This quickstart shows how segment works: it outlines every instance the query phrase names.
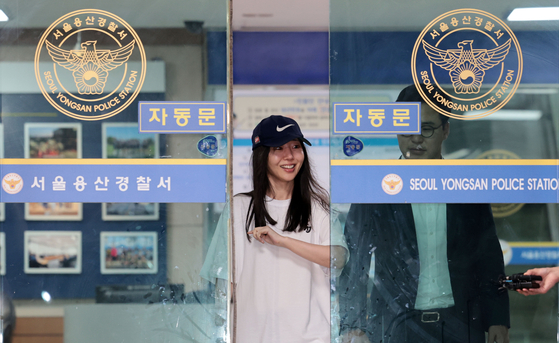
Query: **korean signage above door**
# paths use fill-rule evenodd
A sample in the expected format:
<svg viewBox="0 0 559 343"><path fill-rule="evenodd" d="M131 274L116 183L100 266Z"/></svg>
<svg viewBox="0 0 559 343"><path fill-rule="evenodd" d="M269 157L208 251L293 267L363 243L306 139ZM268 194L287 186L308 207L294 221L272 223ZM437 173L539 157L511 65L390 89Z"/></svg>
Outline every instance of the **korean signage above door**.
<svg viewBox="0 0 559 343"><path fill-rule="evenodd" d="M164 133L226 133L226 103L222 102L170 102L144 101L139 103L138 121L139 127L139 132Z"/></svg>
<svg viewBox="0 0 559 343"><path fill-rule="evenodd" d="M333 130L333 134L421 134L420 102L397 102L395 103L333 103L334 123Z"/></svg>

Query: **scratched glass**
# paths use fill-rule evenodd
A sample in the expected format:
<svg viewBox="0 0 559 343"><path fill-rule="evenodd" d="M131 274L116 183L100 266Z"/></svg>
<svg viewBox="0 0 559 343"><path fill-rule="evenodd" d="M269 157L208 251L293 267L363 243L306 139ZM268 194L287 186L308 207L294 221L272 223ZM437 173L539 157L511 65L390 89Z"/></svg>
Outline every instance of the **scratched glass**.
<svg viewBox="0 0 559 343"><path fill-rule="evenodd" d="M331 338L333 342L430 342L485 342L488 333L501 335L500 325L509 326L508 333L511 342L557 342L558 291L556 286L543 295L523 296L505 289L514 287L514 279L501 282L501 276L522 273L532 268L550 267L559 265L557 179L559 105L559 70L556 61L558 23L548 21L514 21L507 18L515 6L505 1L483 2L450 1L444 4L431 0L419 3L330 0L330 102L364 102L422 101L422 135L380 135L366 134L330 135L332 207L338 210L350 250L350 260L332 286L335 291L331 308L339 310L339 336ZM410 84L417 92L402 91ZM550 5L540 1L534 7Z"/></svg>
<svg viewBox="0 0 559 343"><path fill-rule="evenodd" d="M227 2L222 0L176 2L164 0L143 3L128 0L98 4L93 8L83 0L72 4L57 0L46 3L15 0L0 4L0 18L5 13L9 20L0 22L0 111L0 152L3 186L0 210L0 254L2 303L2 342L224 342L229 340L227 308L229 293L227 269L201 273L211 240L226 202L227 139L225 126L215 131L199 129L226 123L224 110L202 105L188 112L182 108L158 117L161 127L149 132L140 132L138 118L139 102L176 103L214 101L225 102L226 60ZM164 132L171 123L180 129L198 124L198 131L191 133ZM216 259L228 259L226 248L214 254ZM229 232L225 229L221 233L226 244Z"/></svg>

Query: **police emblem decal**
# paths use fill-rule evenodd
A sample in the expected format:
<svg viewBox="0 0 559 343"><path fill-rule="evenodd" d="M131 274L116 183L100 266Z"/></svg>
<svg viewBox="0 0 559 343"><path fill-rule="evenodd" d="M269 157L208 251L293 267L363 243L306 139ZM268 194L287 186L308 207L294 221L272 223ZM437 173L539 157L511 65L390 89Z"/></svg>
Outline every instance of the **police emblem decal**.
<svg viewBox="0 0 559 343"><path fill-rule="evenodd" d="M391 195L395 195L399 193L403 188L403 181L399 175L395 174L387 174L382 180L381 186L384 191L388 194Z"/></svg>
<svg viewBox="0 0 559 343"><path fill-rule="evenodd" d="M16 194L20 192L22 190L23 186L23 181L21 176L15 173L8 173L3 177L2 182L2 186L5 192L9 194Z"/></svg>
<svg viewBox="0 0 559 343"><path fill-rule="evenodd" d="M414 82L424 100L433 108L444 115L457 119L470 120L481 118L491 114L503 107L513 96L521 80L523 65L521 48L514 34L504 22L490 13L475 9L459 9L442 14L426 26L417 39L413 49L411 65Z"/></svg>
<svg viewBox="0 0 559 343"><path fill-rule="evenodd" d="M43 34L38 44L35 56L35 75L41 91L50 104L62 113L76 119L87 120L100 120L114 116L129 106L137 96L144 82L146 69L146 58L144 49L139 37L132 27L119 17L106 11L93 9L85 9L69 13L56 20Z"/></svg>

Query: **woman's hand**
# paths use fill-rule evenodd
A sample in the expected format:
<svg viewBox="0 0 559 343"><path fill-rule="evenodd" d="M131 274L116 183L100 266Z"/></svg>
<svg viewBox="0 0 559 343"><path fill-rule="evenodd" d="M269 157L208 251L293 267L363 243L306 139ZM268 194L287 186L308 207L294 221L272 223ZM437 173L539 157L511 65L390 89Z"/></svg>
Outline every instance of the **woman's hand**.
<svg viewBox="0 0 559 343"><path fill-rule="evenodd" d="M267 226L253 228L253 230L247 233L252 236L261 243L266 243L288 249L300 256L310 261L318 264L324 267L331 268L330 245L321 245L309 243L288 237L283 236ZM346 259L346 249L340 246L334 246L332 251L334 259L334 267L341 269L345 265Z"/></svg>
<svg viewBox="0 0 559 343"><path fill-rule="evenodd" d="M257 227L247 233L253 236L255 239L264 244L265 243L282 247L285 247L285 241L287 238L279 234L269 227L267 226Z"/></svg>

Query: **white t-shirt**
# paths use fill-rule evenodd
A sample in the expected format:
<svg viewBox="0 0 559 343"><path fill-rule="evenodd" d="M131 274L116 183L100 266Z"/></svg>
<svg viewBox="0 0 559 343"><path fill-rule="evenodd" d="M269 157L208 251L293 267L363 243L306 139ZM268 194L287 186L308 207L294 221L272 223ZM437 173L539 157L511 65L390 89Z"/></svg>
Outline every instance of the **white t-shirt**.
<svg viewBox="0 0 559 343"><path fill-rule="evenodd" d="M291 343L330 342L330 277L329 268L322 267L299 256L287 249L268 244L263 244L252 238L250 243L246 236L245 222L251 198L245 195L236 195L233 202L236 259L237 307L237 342ZM313 244L330 245L330 215L317 204L312 205L312 220L310 232L283 232L285 220L290 200L275 200L267 198L267 210L272 218L277 221L276 225L267 224L279 234ZM339 221L333 228L334 245L341 245L347 249Z"/></svg>

